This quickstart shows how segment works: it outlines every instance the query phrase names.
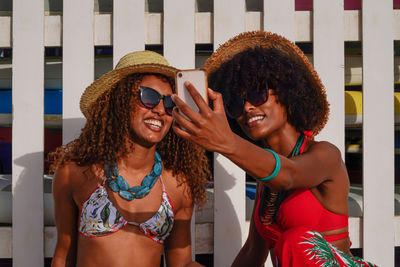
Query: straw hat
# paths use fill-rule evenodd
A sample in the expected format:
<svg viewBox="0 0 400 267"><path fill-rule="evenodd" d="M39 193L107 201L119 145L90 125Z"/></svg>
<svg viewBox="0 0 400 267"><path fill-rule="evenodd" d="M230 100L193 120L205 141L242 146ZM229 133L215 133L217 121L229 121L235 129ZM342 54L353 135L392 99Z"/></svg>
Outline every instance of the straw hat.
<svg viewBox="0 0 400 267"><path fill-rule="evenodd" d="M323 110L323 118L317 126L312 131L315 136L325 125L328 119L329 113L329 105L327 101L325 88L322 83L317 73L312 65L299 47L287 39L277 34L264 31L252 31L242 33L230 39L223 44L207 59L203 67L207 72L209 76L216 71L224 63L232 59L237 54L251 48L260 47L266 49L273 48L278 50L287 55L298 64L305 67L307 76L313 88L316 88L316 97L325 103L326 110Z"/></svg>
<svg viewBox="0 0 400 267"><path fill-rule="evenodd" d="M88 117L88 111L91 105L105 92L113 88L120 80L129 75L135 73L152 73L161 74L173 78L177 69L171 67L166 59L161 55L155 52L149 51L136 51L128 54L121 58L115 68L109 72L103 75L86 88L80 99L80 108L85 117Z"/></svg>

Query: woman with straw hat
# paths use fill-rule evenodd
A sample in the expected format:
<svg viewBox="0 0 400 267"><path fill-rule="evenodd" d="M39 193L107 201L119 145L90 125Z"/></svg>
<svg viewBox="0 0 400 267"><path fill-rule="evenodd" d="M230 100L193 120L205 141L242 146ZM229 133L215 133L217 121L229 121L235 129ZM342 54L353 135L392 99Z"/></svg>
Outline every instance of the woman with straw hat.
<svg viewBox="0 0 400 267"><path fill-rule="evenodd" d="M171 129L173 103L170 96L174 91L174 77L176 69L170 66L162 56L154 52L142 51L128 54L122 58L114 69L104 75L87 87L81 98L80 107L87 120L86 124L78 138L70 143L60 148L52 155L54 162L53 167L55 171L53 187L57 233L57 242L52 266L160 266L161 256L164 250L168 266L200 266L191 259L190 223L194 203L202 204L205 200L205 185L209 171L203 149L177 136Z"/></svg>
<svg viewBox="0 0 400 267"><path fill-rule="evenodd" d="M257 181L257 192L247 241L234 261L233 266L263 266L269 251L276 266L365 266L373 266L351 255L348 233L348 203L349 181L347 171L337 147L330 143L312 139L324 126L328 118L329 109L324 88L315 70L300 49L290 41L278 35L267 32L258 31L240 34L223 44L206 62L204 66L208 73L209 86L220 93L209 90L209 96L213 103L213 110L201 99L191 83L185 84L199 108L199 114L193 111L174 94L173 99L180 112L174 110L173 115L175 120L174 131L180 136L196 143L208 150L215 151L227 157L244 170ZM191 120L187 120L180 113L185 115Z"/></svg>

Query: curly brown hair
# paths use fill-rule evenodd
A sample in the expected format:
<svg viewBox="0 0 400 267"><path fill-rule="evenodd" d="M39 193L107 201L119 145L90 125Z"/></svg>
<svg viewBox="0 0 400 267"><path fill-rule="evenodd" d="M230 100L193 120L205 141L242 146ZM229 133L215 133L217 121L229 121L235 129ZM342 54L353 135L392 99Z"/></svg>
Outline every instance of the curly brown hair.
<svg viewBox="0 0 400 267"><path fill-rule="evenodd" d="M326 99L325 91L318 87L310 79L310 75L306 75L308 71L304 65L299 64L285 53L275 48L264 48L256 46L234 55L231 60L224 62L217 71L209 75L209 86L222 94L225 105L233 105L234 96L243 95L248 91L253 90L264 90L266 86L273 90L279 102L286 108L288 121L293 126L300 132L307 131L314 131L318 132L326 122L329 111L329 105ZM230 122L233 129L243 136L239 126L232 119Z"/></svg>
<svg viewBox="0 0 400 267"><path fill-rule="evenodd" d="M131 115L133 117L139 100L139 85L145 75L153 75L169 83L174 92L174 82L172 79L159 74L148 73L142 74L135 73L128 76L118 82L115 87L107 91L100 96L95 103L89 107L87 121L79 137L66 145L60 147L53 153L49 154L49 159L52 163L51 170L53 172L58 168L68 162L74 162L79 166L89 166L95 164L101 166L108 162L115 162L122 155L126 154L134 149L134 145L131 139L130 127ZM172 171L173 175L178 179L179 184L187 183L191 196L196 204L203 205L206 199L205 188L209 177L211 177L208 165L208 161L204 149L192 143L177 136L171 128L161 142L157 144L157 150L161 156L164 168Z"/></svg>

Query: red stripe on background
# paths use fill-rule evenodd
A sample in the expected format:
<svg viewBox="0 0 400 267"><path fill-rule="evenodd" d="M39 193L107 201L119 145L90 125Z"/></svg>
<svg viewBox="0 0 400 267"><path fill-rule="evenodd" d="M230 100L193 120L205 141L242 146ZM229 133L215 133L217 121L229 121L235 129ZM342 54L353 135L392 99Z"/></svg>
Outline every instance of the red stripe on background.
<svg viewBox="0 0 400 267"><path fill-rule="evenodd" d="M295 0L295 10L298 11L312 11L313 9L313 0ZM361 10L362 8L362 0L344 0L344 10ZM400 0L393 0L393 8L396 9L400 9Z"/></svg>

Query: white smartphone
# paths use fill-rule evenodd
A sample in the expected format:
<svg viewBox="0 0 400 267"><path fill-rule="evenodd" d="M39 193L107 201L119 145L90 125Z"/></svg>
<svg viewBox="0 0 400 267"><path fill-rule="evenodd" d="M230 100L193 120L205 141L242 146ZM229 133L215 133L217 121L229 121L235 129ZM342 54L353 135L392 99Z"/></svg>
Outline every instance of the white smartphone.
<svg viewBox="0 0 400 267"><path fill-rule="evenodd" d="M175 82L177 95L191 108L198 113L198 108L187 89L184 85L184 82L187 81L191 82L203 98L208 105L207 82L207 75L205 70L199 69L193 69L191 70L181 70L176 73Z"/></svg>

